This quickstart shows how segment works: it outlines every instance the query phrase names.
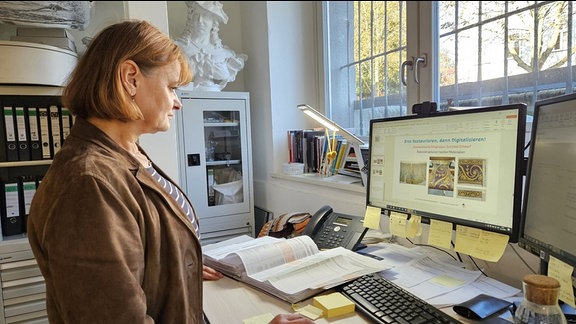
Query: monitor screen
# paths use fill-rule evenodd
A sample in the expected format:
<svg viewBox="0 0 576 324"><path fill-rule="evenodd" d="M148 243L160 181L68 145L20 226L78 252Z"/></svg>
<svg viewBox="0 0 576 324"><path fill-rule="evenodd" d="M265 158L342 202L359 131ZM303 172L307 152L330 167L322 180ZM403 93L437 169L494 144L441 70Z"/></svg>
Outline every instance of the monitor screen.
<svg viewBox="0 0 576 324"><path fill-rule="evenodd" d="M523 224L519 242L519 246L539 256L542 262L541 274L546 274L546 265L549 260L550 255L576 268L576 94L570 94L535 102L534 116L526 180L526 185L524 197Z"/></svg>
<svg viewBox="0 0 576 324"><path fill-rule="evenodd" d="M509 235L509 242L517 242L520 227L526 119L526 104L507 105L434 113L428 116L415 115L371 120L370 129L370 153L367 198L367 205L380 208L385 216L395 212L421 216L422 223L429 223L431 219L451 222L454 230L457 224Z"/></svg>

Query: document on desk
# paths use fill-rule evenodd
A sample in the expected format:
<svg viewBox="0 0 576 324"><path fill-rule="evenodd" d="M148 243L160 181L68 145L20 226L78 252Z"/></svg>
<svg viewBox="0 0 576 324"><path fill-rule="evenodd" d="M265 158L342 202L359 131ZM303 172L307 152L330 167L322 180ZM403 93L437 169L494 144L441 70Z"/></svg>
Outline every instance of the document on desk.
<svg viewBox="0 0 576 324"><path fill-rule="evenodd" d="M481 271L472 271L464 268L438 262L428 257L424 257L413 261L405 265L384 271L380 275L404 288L419 297L425 300L447 293L472 283L481 275Z"/></svg>
<svg viewBox="0 0 576 324"><path fill-rule="evenodd" d="M204 247L204 263L218 270L231 277L246 283L291 303L299 302L342 283L352 280L363 275L381 271L389 268L385 263L340 247L327 250L319 251L313 240L306 235L288 239L268 237L263 237L255 239L238 238L216 243L217 246L209 245Z"/></svg>
<svg viewBox="0 0 576 324"><path fill-rule="evenodd" d="M521 290L483 275L470 284L445 294L434 297L427 300L427 302L439 308L450 306L460 303L462 301L468 300L481 294L485 294L502 299L506 299L513 296L520 294Z"/></svg>
<svg viewBox="0 0 576 324"><path fill-rule="evenodd" d="M420 247L408 248L397 244L385 243L378 243L359 251L381 260L391 267L390 269L380 272L381 275L435 306L440 308L453 305L472 298L480 294L485 294L502 299L517 295L521 290L482 275L480 271L472 271L464 269L463 264L450 258L442 258L438 256L430 257L429 251Z"/></svg>

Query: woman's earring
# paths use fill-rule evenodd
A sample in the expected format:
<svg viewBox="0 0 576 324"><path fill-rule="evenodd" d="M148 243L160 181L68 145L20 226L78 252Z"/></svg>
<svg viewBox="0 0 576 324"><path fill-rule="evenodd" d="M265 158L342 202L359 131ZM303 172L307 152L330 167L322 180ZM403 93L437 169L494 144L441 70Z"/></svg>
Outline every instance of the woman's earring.
<svg viewBox="0 0 576 324"><path fill-rule="evenodd" d="M133 94L131 94L131 100L134 101L135 99L135 93Z"/></svg>

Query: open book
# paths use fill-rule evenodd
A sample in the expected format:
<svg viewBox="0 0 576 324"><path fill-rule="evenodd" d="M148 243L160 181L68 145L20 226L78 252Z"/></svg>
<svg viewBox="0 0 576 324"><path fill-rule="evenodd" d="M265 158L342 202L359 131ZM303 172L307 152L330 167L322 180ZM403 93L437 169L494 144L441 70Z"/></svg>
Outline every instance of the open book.
<svg viewBox="0 0 576 324"><path fill-rule="evenodd" d="M295 303L313 296L323 291L366 274L377 272L390 268L380 261L354 252L341 247L320 251L313 240L308 236L304 235L288 239L265 236L258 238L253 238L246 235L212 244L203 246L204 264L220 271L228 276L248 284L288 302Z"/></svg>

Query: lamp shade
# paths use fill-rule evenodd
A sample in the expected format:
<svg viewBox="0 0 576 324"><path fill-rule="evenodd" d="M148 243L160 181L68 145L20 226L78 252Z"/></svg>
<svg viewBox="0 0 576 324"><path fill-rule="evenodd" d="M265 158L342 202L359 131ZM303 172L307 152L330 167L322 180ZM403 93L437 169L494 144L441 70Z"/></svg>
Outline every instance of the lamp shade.
<svg viewBox="0 0 576 324"><path fill-rule="evenodd" d="M364 142L359 138L345 129L310 106L306 104L301 104L297 106L300 110L321 124L325 127L333 131L341 132L344 137L348 140L354 141L357 145L364 145Z"/></svg>

